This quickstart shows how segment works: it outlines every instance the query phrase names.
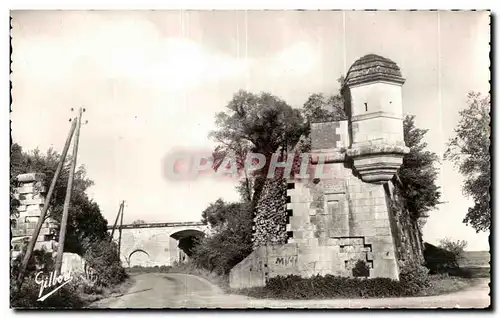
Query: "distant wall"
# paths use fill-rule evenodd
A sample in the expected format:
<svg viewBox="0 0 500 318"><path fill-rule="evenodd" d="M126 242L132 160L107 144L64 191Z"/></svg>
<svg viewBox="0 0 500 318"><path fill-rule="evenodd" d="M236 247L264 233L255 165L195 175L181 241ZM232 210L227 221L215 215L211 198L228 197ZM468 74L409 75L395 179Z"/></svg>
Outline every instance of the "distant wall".
<svg viewBox="0 0 500 318"><path fill-rule="evenodd" d="M184 252L178 247L179 241L171 235L188 231L202 232L203 234L207 227L199 222L180 223L163 223L151 224L129 225L124 225L122 231L120 258L124 267L129 267L138 266L149 267L167 265L171 265L185 256ZM118 243L119 235L119 231L117 228L114 233L114 240Z"/></svg>

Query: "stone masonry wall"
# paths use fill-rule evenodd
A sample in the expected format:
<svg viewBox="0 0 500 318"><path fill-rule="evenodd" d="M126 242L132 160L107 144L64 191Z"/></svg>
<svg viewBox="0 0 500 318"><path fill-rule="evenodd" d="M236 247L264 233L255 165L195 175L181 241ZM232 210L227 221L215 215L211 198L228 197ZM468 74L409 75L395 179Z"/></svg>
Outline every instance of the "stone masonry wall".
<svg viewBox="0 0 500 318"><path fill-rule="evenodd" d="M46 187L43 183L44 175L37 173L30 173L17 176L20 186L15 189L14 197L19 200L20 204L18 208L18 214L15 218L17 223L12 229L14 255L20 252L23 245L30 239L33 234L44 204L45 200ZM49 251L54 251L58 248L54 240L54 234L56 233L57 225L53 220L47 218L42 227L35 245L35 249L39 249L44 248Z"/></svg>
<svg viewBox="0 0 500 318"><path fill-rule="evenodd" d="M233 288L253 286L263 286L268 278L280 275L285 276L293 274L308 277L318 274L323 275L353 276L353 268L357 261L363 260L370 268L369 277L386 277L398 279L399 273L395 244L391 227L391 197L387 195L383 185L363 182L355 173L346 158L344 149L348 146L348 122L315 124L312 130L312 153L325 155L328 161L323 170L329 176L293 182L289 181L286 186L286 213L278 207L284 201L282 196L284 185L277 187L268 182L269 188L264 196L265 205L260 204L256 220L256 249L243 261L232 269L230 283ZM286 229L280 233L275 231L282 228L283 219L286 219ZM286 232L287 240L283 237Z"/></svg>

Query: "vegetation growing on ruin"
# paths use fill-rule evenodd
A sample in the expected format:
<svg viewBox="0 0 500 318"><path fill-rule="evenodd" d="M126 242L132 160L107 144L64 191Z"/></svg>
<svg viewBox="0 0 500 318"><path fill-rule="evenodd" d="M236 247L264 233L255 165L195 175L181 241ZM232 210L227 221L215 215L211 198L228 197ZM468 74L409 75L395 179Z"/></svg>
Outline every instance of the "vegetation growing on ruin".
<svg viewBox="0 0 500 318"><path fill-rule="evenodd" d="M416 220L434 208L440 201L441 194L436 183L438 175L438 168L435 166L439 159L437 155L427 149L428 144L423 140L428 130L416 127L415 122L415 116L406 116L403 123L405 145L410 148L410 152L404 156L402 165L398 171L396 178L398 179L396 183L398 187L399 192L403 198L404 207L409 211L412 220Z"/></svg>

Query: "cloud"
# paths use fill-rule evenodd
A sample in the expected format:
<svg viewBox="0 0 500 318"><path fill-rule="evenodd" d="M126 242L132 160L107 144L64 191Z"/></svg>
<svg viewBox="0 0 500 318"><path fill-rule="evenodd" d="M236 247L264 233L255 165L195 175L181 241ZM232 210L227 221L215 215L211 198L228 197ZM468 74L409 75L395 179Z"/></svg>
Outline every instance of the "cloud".
<svg viewBox="0 0 500 318"><path fill-rule="evenodd" d="M169 90L181 89L201 85L207 81L236 76L247 70L248 62L216 51L211 51L185 37L170 38L162 37L158 30L149 22L142 20L113 20L106 23L95 23L99 28L90 26L86 32L77 27L74 33L68 32L60 36L52 36L38 33L15 39L13 59L16 63L13 67L16 76L22 76L24 80L51 82L75 80L86 75L74 73L75 68L96 78L119 78L131 80L136 83ZM78 64L82 61L90 61L90 69L78 69Z"/></svg>
<svg viewBox="0 0 500 318"><path fill-rule="evenodd" d="M312 72L318 61L318 54L310 45L304 42L297 42L281 51L271 58L271 63L272 67L270 69L271 76L276 77L300 77Z"/></svg>

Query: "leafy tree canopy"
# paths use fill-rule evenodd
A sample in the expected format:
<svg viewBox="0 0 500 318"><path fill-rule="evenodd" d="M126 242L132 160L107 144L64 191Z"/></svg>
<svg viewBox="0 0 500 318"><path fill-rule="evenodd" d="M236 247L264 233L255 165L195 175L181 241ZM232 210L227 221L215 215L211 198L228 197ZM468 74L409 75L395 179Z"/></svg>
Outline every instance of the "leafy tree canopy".
<svg viewBox="0 0 500 318"><path fill-rule="evenodd" d="M65 244L65 252L71 252L83 255L84 252L82 243L85 238L87 241L102 240L108 236L107 229L107 220L102 216L98 204L89 198L85 192L89 187L93 185L93 181L88 178L84 166L79 166L75 173L69 213ZM49 187L61 156L53 149L49 149L46 154L41 153L38 149L30 152L24 152L21 146L15 143L11 147L11 183L14 187L17 186L16 176L23 173L29 173L36 172L45 174L45 178L44 182L47 188ZM61 220L69 174L71 158L68 156L55 187L50 203L49 212L47 216L53 218L57 223Z"/></svg>
<svg viewBox="0 0 500 318"><path fill-rule="evenodd" d="M426 150L427 144L423 139L428 130L417 128L414 122L414 116L406 116L403 123L404 133L404 139L406 146L410 148L410 152L404 156L402 165L398 171L397 177L399 178L398 189L405 200L405 204L411 215L414 220L431 210L440 202L441 193L436 183L438 175L438 170L435 166L439 159L435 153Z"/></svg>
<svg viewBox="0 0 500 318"><path fill-rule="evenodd" d="M465 179L462 189L464 194L473 199L474 205L470 207L463 221L468 225L472 226L477 232L490 230L491 222L490 193L491 175L490 152L490 137L491 133L490 122L490 95L484 96L479 93L468 93L468 107L460 112L460 119L455 131L455 135L449 140L445 158L453 162Z"/></svg>
<svg viewBox="0 0 500 318"><path fill-rule="evenodd" d="M198 265L221 274L228 274L230 269L251 253L252 249L252 211L249 203L227 203L220 199L211 204L203 213L203 221L207 223L215 230L215 234L202 238L193 249L192 260Z"/></svg>

